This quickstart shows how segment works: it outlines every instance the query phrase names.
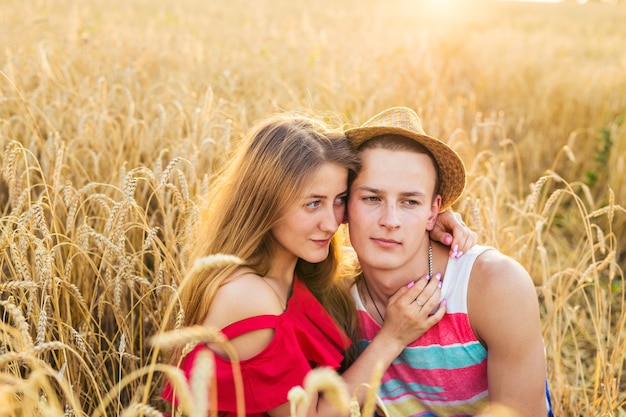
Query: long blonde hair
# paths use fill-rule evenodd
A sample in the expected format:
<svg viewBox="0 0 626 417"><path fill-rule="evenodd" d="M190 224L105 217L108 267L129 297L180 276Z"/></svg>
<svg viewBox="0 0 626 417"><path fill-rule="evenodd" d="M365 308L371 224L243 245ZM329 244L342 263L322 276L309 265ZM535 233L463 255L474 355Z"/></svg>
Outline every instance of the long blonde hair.
<svg viewBox="0 0 626 417"><path fill-rule="evenodd" d="M243 139L238 152L213 183L208 203L202 213L195 229L195 238L191 240L190 261L213 254L221 253L237 256L260 276L265 276L270 268L276 246L271 230L282 212L301 197L301 191L324 162L338 163L352 173L358 169L358 159L350 143L342 133L331 131L322 123L308 117L280 114L265 119L255 125ZM353 301L340 277L341 250L337 235L331 240L329 255L324 261L314 264L299 259L295 272L343 329L355 341L356 315ZM237 265L206 268L186 278L178 292L185 314L185 325L199 324L205 319L217 290L229 280ZM355 350L347 356L355 356Z"/></svg>

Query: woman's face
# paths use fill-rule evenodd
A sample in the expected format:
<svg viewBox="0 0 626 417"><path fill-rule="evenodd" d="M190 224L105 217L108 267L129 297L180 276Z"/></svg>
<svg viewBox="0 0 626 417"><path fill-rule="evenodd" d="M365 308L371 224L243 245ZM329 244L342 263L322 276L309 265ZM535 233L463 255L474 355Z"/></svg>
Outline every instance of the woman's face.
<svg viewBox="0 0 626 417"><path fill-rule="evenodd" d="M317 263L325 260L329 252L329 242L343 220L346 208L348 172L346 168L334 163L324 163L304 188L301 199L286 210L282 219L272 230L273 236L279 244L279 252L278 256L301 258L311 263Z"/></svg>

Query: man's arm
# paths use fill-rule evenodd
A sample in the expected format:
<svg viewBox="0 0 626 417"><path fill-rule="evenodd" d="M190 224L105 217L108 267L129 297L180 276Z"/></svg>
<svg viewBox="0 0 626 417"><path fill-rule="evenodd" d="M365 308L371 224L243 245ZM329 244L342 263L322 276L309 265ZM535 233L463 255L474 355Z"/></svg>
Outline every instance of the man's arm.
<svg viewBox="0 0 626 417"><path fill-rule="evenodd" d="M545 391L546 375L546 362L541 327L538 300L533 282L526 270L512 259L496 251L489 250L478 258L472 272L468 292L468 312L471 324L476 334L486 346L488 351L488 383L490 403L512 408L525 417L543 417L547 416Z"/></svg>

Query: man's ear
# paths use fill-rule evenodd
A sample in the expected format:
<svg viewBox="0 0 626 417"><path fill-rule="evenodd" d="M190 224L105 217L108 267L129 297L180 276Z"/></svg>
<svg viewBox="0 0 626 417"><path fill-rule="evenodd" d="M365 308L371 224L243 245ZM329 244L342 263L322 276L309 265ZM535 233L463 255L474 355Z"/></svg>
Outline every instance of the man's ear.
<svg viewBox="0 0 626 417"><path fill-rule="evenodd" d="M428 218L427 227L428 232L434 229L440 209L442 200L440 194L437 194L432 203L430 207L430 213Z"/></svg>

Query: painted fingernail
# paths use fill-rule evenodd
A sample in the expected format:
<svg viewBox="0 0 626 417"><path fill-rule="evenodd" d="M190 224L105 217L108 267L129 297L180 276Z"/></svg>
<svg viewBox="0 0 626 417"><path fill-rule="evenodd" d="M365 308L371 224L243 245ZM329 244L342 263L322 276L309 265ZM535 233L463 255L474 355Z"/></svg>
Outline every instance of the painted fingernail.
<svg viewBox="0 0 626 417"><path fill-rule="evenodd" d="M446 236L444 240L444 242L446 245L450 245L450 244L452 240L453 239L449 236Z"/></svg>
<svg viewBox="0 0 626 417"><path fill-rule="evenodd" d="M435 276L436 279L440 281L441 279L441 273L436 273Z"/></svg>
<svg viewBox="0 0 626 417"><path fill-rule="evenodd" d="M407 288L411 288L414 284L416 282L412 281L407 284Z"/></svg>
<svg viewBox="0 0 626 417"><path fill-rule="evenodd" d="M447 299L443 299L442 302L443 305L446 306L447 306Z"/></svg>
<svg viewBox="0 0 626 417"><path fill-rule="evenodd" d="M432 278L431 277L428 273L425 277L426 281L428 281Z"/></svg>
<svg viewBox="0 0 626 417"><path fill-rule="evenodd" d="M440 280L438 283L438 288L440 288L441 289L443 284L442 280L441 282Z"/></svg>
<svg viewBox="0 0 626 417"><path fill-rule="evenodd" d="M462 256L464 252L463 251L459 251L456 256L457 259L461 257Z"/></svg>
<svg viewBox="0 0 626 417"><path fill-rule="evenodd" d="M454 244L453 251L456 252L458 251L458 244L456 244L455 246Z"/></svg>

